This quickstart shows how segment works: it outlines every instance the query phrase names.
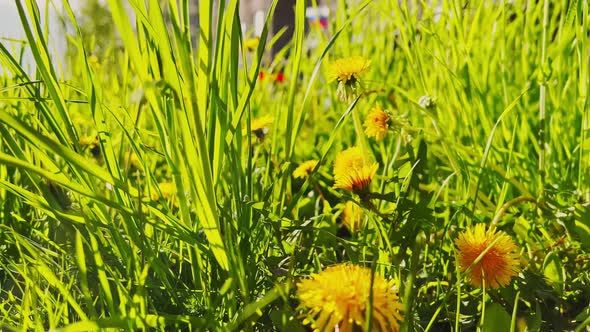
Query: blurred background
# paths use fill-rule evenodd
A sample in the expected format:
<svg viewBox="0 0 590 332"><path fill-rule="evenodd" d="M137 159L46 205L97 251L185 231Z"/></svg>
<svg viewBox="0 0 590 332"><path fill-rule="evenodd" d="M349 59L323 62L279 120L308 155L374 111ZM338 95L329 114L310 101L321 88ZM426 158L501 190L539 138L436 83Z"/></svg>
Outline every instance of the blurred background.
<svg viewBox="0 0 590 332"><path fill-rule="evenodd" d="M93 54L102 55L111 45L112 41L116 36L115 26L112 21L106 0L70 0L69 2L77 18L87 42L86 48ZM67 44L64 31L71 29L63 18L65 11L61 2L39 0L38 5L49 31L51 52L59 59L63 59L68 51ZM17 51L22 50L23 42L26 38L20 20L15 0L0 0L0 41L10 49ZM252 38L261 34L266 13L272 1L268 0L243 0L240 5L240 16L244 38ZM271 33L286 28L284 33L273 46L274 52L283 48L292 37L295 0L280 0L278 4L272 24ZM308 24L326 25L330 11L327 1L309 1L306 15ZM195 35L198 28L198 0L191 0L191 21ZM23 52L27 71L31 72L34 70L32 58L25 49ZM131 16L133 11L129 8L128 12ZM98 40L96 36L102 36ZM314 3L318 5L312 7Z"/></svg>

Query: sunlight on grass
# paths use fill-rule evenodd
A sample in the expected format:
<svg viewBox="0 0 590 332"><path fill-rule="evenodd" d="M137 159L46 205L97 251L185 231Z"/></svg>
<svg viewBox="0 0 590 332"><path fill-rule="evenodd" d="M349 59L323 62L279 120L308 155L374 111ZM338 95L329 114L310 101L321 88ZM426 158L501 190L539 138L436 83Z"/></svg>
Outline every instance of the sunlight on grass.
<svg viewBox="0 0 590 332"><path fill-rule="evenodd" d="M0 330L37 331L135 330L324 331L510 331L587 330L590 325L590 143L588 139L589 40L590 26L588 2L575 0L441 1L437 7L422 1L373 0L357 1L334 0L311 13L329 13L328 17L313 18L307 6L318 6L317 1L293 0L292 38L283 49L273 48L287 29L272 32L272 20L278 16L279 0L268 1L260 31L243 30L239 1L193 1L109 0L100 8L108 12L102 33L91 34L66 0L57 0L68 36L47 34L46 11L33 0L15 1L25 37L21 51L5 39L0 44ZM48 47L60 37L69 43L64 59L55 59ZM25 70L24 50L32 55L36 71Z"/></svg>

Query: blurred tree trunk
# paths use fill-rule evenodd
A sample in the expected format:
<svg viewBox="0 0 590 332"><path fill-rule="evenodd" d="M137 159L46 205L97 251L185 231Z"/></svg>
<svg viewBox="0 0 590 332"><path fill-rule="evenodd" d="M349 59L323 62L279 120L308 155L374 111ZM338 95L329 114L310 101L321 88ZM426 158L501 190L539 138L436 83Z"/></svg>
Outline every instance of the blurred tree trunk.
<svg viewBox="0 0 590 332"><path fill-rule="evenodd" d="M295 22L295 6L296 0L280 0L277 5L273 19L272 26L273 32L277 32L286 26L286 31L277 41L273 46L272 53L275 54L284 47L291 41L293 35Z"/></svg>

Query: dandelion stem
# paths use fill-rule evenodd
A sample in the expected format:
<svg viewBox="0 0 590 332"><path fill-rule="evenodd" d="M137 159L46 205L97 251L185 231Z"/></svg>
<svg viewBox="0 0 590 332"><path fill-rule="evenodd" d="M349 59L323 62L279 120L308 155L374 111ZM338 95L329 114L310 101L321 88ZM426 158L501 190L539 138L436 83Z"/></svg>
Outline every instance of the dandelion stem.
<svg viewBox="0 0 590 332"><path fill-rule="evenodd" d="M518 303L520 295L520 291L519 290L516 294L513 307L513 311L511 319L511 323L510 332L514 332L516 328L516 321L518 309Z"/></svg>
<svg viewBox="0 0 590 332"><path fill-rule="evenodd" d="M491 223L492 226L496 226L499 221L505 214L507 210L511 207L520 203L526 202L530 202L534 203L538 202L532 197L528 196L520 196L518 197L513 199L507 202L501 207L500 208L494 217Z"/></svg>
<svg viewBox="0 0 590 332"><path fill-rule="evenodd" d="M480 326L480 330L483 331L483 328L485 320L485 314L486 296L486 292L485 275L484 276L482 279L482 287L481 285L482 292L482 296L481 315ZM482 271L482 274L486 274L485 273L485 271Z"/></svg>

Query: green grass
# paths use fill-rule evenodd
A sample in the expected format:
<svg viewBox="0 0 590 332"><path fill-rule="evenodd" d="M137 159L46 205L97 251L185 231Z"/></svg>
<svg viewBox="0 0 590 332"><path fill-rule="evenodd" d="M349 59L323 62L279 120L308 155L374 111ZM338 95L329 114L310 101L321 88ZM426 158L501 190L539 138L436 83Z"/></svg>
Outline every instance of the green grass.
<svg viewBox="0 0 590 332"><path fill-rule="evenodd" d="M338 1L326 30L304 28L305 1L297 1L294 41L273 60L269 56L268 19L257 51L244 51L237 1L221 1L220 7L208 1L199 1L199 32L190 30L188 1L128 0L138 22L133 26L121 0L106 1L120 40L107 41L110 47L96 58L66 1L63 18L69 26L70 57L63 63L49 56L48 45L61 36L47 35L35 0L16 1L26 35L25 48L31 51L37 69L31 76L26 74L21 54L10 41L0 41L0 179L0 330L76 330L110 329L305 331L296 294L297 281L336 263L349 262L370 267L387 278L398 279L400 299L405 308L402 331L485 330L510 331L587 330L590 325L590 144L588 140L589 12L587 1L442 1L442 13L420 1ZM498 290L472 287L458 267L454 242L459 232L476 223L494 224L513 238L519 248L524 270L507 286ZM370 203L333 186L332 164L337 153L358 144L379 164ZM359 54L373 62L362 78L364 93L357 99L342 103L336 95L336 83L327 81L326 69L330 60ZM409 119L411 140L393 131L381 143L364 136L362 125L366 114L376 103ZM352 197L367 211L368 226L352 235L341 226L343 204ZM321 162L307 181L291 176L298 164L311 158ZM249 133L253 119L268 115L274 119L263 139ZM286 81L274 83L267 74L282 67ZM93 146L82 144L81 137L99 137ZM318 48L308 49L310 37L318 39ZM173 183L173 193L164 192L163 182ZM273 16L275 0L267 15Z"/></svg>

